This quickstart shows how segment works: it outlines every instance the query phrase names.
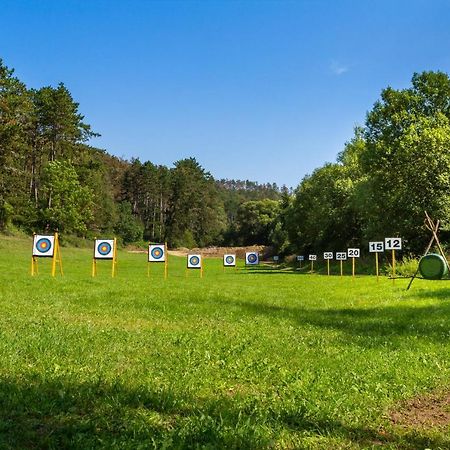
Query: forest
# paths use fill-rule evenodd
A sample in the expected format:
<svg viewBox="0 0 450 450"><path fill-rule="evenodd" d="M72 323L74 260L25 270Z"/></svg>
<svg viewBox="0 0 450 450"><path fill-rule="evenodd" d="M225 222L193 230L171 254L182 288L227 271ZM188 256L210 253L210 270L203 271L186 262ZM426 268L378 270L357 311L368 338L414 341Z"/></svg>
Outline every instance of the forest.
<svg viewBox="0 0 450 450"><path fill-rule="evenodd" d="M444 245L450 238L450 79L444 72L425 72L413 74L410 87L402 89L385 88L367 114L364 125L355 126L353 138L345 143L335 162L325 164L300 180L295 189L270 183L261 184L251 181L216 179L194 158L178 160L169 167L138 159L124 160L90 145L91 139L98 135L79 112L79 105L64 84L30 89L0 59L0 232L59 232L63 236L86 237L116 235L124 244L167 241L171 247L235 246L256 244L269 245L282 255L300 252L339 250L354 245L363 246L370 240L379 240L388 235L402 236L407 252L420 254L429 233L423 226L424 210L441 222Z"/></svg>

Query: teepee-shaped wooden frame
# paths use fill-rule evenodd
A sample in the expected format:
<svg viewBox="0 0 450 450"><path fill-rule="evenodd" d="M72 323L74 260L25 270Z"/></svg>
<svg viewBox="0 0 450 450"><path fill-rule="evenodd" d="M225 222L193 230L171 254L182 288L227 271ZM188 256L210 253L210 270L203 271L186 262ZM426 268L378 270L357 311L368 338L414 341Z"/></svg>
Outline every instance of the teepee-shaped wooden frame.
<svg viewBox="0 0 450 450"><path fill-rule="evenodd" d="M428 254L434 242L437 245L439 252L444 259L447 266L448 271L450 272L450 267L447 259L442 248L437 234L439 229L440 222L438 219L435 223L431 218L425 210L425 219L424 224L427 229L432 232L432 237L425 251L424 256ZM419 266L416 271L412 277L408 285L407 290L409 290L411 286L419 271Z"/></svg>

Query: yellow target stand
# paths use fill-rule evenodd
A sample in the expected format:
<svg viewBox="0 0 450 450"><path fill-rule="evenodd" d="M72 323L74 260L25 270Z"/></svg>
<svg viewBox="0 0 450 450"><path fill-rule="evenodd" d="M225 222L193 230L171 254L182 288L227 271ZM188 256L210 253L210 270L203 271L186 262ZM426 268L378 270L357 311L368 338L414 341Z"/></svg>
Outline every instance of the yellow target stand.
<svg viewBox="0 0 450 450"><path fill-rule="evenodd" d="M94 237L95 241L94 250L94 254L92 262L92 277L96 277L98 273L97 270L97 259L106 259L112 261L111 273L111 277L114 278L117 272L117 239L115 238L112 240L105 240L101 241ZM106 249L100 249L98 248L103 245ZM107 251L108 244L111 248Z"/></svg>
<svg viewBox="0 0 450 450"><path fill-rule="evenodd" d="M42 257L52 259L51 268L51 276L55 278L56 272L56 266L59 266L60 275L63 276L62 260L59 242L59 237L56 231L53 236L49 235L38 235L33 232L33 243L31 263L31 276L39 275L38 259Z"/></svg>
<svg viewBox="0 0 450 450"><path fill-rule="evenodd" d="M192 255L187 255L187 263L185 272L185 276L187 279L189 272L189 270L199 270L201 280L203 277L203 259L201 254L190 254Z"/></svg>
<svg viewBox="0 0 450 450"><path fill-rule="evenodd" d="M163 245L164 253L163 256L164 257L163 261L158 260L155 256L152 255L152 251L158 250L160 251L161 250L156 247L161 247L162 245L160 244L149 244L148 251L147 272L147 276L150 277L151 271L150 267L152 262L163 262L164 264L164 279L166 280L168 277L168 250L167 243L166 241Z"/></svg>

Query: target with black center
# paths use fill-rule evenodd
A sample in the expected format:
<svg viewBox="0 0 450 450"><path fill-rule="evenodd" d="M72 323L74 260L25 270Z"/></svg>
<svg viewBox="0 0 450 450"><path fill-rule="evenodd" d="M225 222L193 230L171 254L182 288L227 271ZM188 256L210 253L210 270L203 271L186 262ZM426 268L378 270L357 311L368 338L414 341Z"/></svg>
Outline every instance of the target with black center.
<svg viewBox="0 0 450 450"><path fill-rule="evenodd" d="M33 256L42 257L53 257L54 251L54 236L50 235L51 236L45 235L35 235L33 243Z"/></svg>
<svg viewBox="0 0 450 450"><path fill-rule="evenodd" d="M97 239L96 241L95 239L94 258L97 259L113 259L114 255L114 240L109 240Z"/></svg>
<svg viewBox="0 0 450 450"><path fill-rule="evenodd" d="M232 254L225 254L223 258L223 265L227 267L232 267L236 266L236 255Z"/></svg>
<svg viewBox="0 0 450 450"><path fill-rule="evenodd" d="M259 263L259 254L256 252L246 252L246 265L258 265Z"/></svg>
<svg viewBox="0 0 450 450"><path fill-rule="evenodd" d="M198 254L187 255L187 268L192 269L200 269L201 267L201 256L202 255Z"/></svg>
<svg viewBox="0 0 450 450"><path fill-rule="evenodd" d="M148 261L151 262L165 262L166 256L165 248L164 244L150 244L148 250Z"/></svg>

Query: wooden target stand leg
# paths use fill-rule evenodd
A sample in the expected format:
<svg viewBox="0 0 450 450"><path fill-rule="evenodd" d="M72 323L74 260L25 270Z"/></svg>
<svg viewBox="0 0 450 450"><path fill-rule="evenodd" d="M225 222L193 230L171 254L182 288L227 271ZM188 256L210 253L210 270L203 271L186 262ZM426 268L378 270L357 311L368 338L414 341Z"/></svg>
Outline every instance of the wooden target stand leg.
<svg viewBox="0 0 450 450"><path fill-rule="evenodd" d="M38 274L38 262L36 257L34 256L32 256L31 265L31 276L39 275Z"/></svg>
<svg viewBox="0 0 450 450"><path fill-rule="evenodd" d="M427 255L435 241L438 247L439 251L445 262L449 271L450 271L450 267L447 259L440 244L439 239L437 233L440 225L440 221L438 219L435 224L425 210L425 217L426 215L425 223L425 227L432 232L432 237L423 255ZM415 272L408 285L406 290L409 290L411 286L419 271L418 267Z"/></svg>
<svg viewBox="0 0 450 450"><path fill-rule="evenodd" d="M58 265L60 270L60 275L63 276L62 260L60 248L59 241L58 233L55 233L54 244L55 246L52 261L52 276L54 277L56 274L56 265Z"/></svg>

